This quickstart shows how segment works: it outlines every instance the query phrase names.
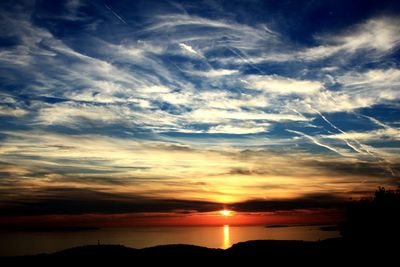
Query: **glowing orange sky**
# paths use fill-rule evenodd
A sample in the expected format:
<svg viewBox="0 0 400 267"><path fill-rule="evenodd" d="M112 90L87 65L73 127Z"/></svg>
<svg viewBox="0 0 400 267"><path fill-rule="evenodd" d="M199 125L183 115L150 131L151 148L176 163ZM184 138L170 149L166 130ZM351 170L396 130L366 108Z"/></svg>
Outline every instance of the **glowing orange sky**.
<svg viewBox="0 0 400 267"><path fill-rule="evenodd" d="M330 209L332 210L302 210L287 212L255 212L251 213L239 212L233 212L231 216L227 216L221 215L219 211L214 212L186 214L162 213L119 214L109 215L90 214L82 215L45 215L32 217L30 216L16 216L4 218L1 223L7 225L22 226L26 228L36 228L76 226L103 227L121 227L144 226L173 226L180 225L184 226L215 225L264 225L287 224L331 224L339 222L342 216L341 211Z"/></svg>

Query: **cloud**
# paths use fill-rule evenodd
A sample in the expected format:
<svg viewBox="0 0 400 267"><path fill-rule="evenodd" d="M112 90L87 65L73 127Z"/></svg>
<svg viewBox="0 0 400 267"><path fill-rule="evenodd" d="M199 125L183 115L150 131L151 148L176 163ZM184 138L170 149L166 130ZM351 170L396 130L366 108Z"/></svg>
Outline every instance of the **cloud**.
<svg viewBox="0 0 400 267"><path fill-rule="evenodd" d="M266 39L272 39L276 38L275 33L265 25L258 25L258 27L254 27L239 23L234 21L213 19L192 15L179 14L169 14L165 15L161 15L154 17L145 31L150 32L168 32L175 31L175 36L177 41L181 41L189 39L196 32L189 33L185 31L185 28L196 29L200 29L205 30L202 32L210 32L209 36L205 35L197 36L198 40L210 40L215 37L218 38L213 40L217 40L223 38L226 44L236 44L237 47L246 49L251 45L256 45ZM219 35L224 32L223 36ZM184 32L184 36L180 34Z"/></svg>
<svg viewBox="0 0 400 267"><path fill-rule="evenodd" d="M201 111L190 113L195 115L186 117L187 110L208 107L217 107L221 109L219 122L232 123L230 118L226 118L227 112L233 108L238 109L242 107L263 107L267 105L265 98L247 94L233 95L227 90L213 101L209 101L211 94L194 91L195 84L190 81L185 81L169 70L160 60L152 57L166 52L162 43L156 46L153 41L138 41L130 45L126 44L116 45L100 40L95 40L96 47L102 55L108 56L120 63L126 64L127 59L131 59L130 63L139 64L135 69L138 73L129 73L126 68L120 68L118 64L79 52L73 49L47 31L34 25L26 18L18 20L12 18L8 20L20 28L29 30L36 43L30 40L22 44L31 50L36 50L43 54L51 53L58 56L47 57L37 66L27 64L29 73L34 74L32 86L26 90L29 95L36 94L45 94L52 97L61 97L69 102L49 104L40 103L36 105L38 115L35 121L45 125L62 125L75 128L84 121L97 122L101 125L118 124L125 125L142 124L142 128L147 128L157 132L170 131L187 132L194 131L189 124L205 122L197 116ZM212 68L207 72L193 71L193 75L215 78L239 74L237 70ZM170 104L173 112L158 109L165 103ZM181 42L181 48L193 52L193 47ZM43 77L38 69L46 68L52 66ZM142 69L146 65L151 67L151 71ZM66 60L74 63L64 64ZM46 46L38 45L43 42ZM247 114L241 116L248 118ZM275 117L272 113L269 117ZM261 116L257 114L256 119ZM52 90L57 87L57 91Z"/></svg>
<svg viewBox="0 0 400 267"><path fill-rule="evenodd" d="M316 113L308 107L311 106L316 110L323 112L333 113L338 112L351 111L356 110L362 108L370 107L376 104L375 99L356 94L352 95L346 93L346 92L338 90L339 91L332 91L326 90L314 95L310 97L305 97L303 101L290 102L290 105L297 110L307 113Z"/></svg>
<svg viewBox="0 0 400 267"><path fill-rule="evenodd" d="M231 110L216 109L200 108L186 115L186 116L192 120L204 123L216 123L223 122L227 120L252 120L277 121L308 121L309 119L298 115L288 114L267 113L259 112L237 111Z"/></svg>
<svg viewBox="0 0 400 267"><path fill-rule="evenodd" d="M340 75L335 75L335 90L330 90L329 86L325 86L325 90L321 90L311 95L304 95L303 99L287 100L289 106L301 112L309 113L324 112L334 113L335 112L348 112L358 110L364 108L370 108L382 104L386 104L390 105L400 98L399 92L400 84L400 71L395 68L390 68L386 69L372 69L364 71L350 71Z"/></svg>
<svg viewBox="0 0 400 267"><path fill-rule="evenodd" d="M184 50L188 52L199 56L200 54L195 50L194 50L192 46L182 43L179 43L179 46Z"/></svg>
<svg viewBox="0 0 400 267"><path fill-rule="evenodd" d="M239 74L239 71L237 70L225 69L211 69L213 70L203 71L191 71L187 73L190 73L192 75L205 77L209 78L213 78L227 76Z"/></svg>
<svg viewBox="0 0 400 267"><path fill-rule="evenodd" d="M347 132L344 134L342 133L326 135L322 136L325 138L336 139L350 138L369 142L376 141L380 141L384 140L389 141L396 140L400 140L400 130L395 128L387 128L385 129L381 129L370 131L363 131L365 132L357 131Z"/></svg>
<svg viewBox="0 0 400 267"><path fill-rule="evenodd" d="M349 72L344 75L337 77L337 81L342 84L346 93L354 98L358 97L363 98L372 105L378 103L392 101L400 98L400 94L398 89L400 86L400 69L388 68L390 69L374 69L363 72Z"/></svg>
<svg viewBox="0 0 400 267"><path fill-rule="evenodd" d="M281 62L306 61L321 61L336 56L336 59L340 58L341 64L363 52L366 58L378 58L394 52L400 43L400 31L397 26L399 23L399 18L395 16L381 16L371 18L357 24L348 26L347 28L334 32L330 32L314 36L314 40L317 45L309 48L300 47L295 44L288 43L284 40L279 38L277 40L278 45L273 46L269 49L261 49L257 51L252 51L254 54L247 58L227 57L221 59L225 62L232 62L238 64L247 64L248 61L254 64L258 64L266 62Z"/></svg>
<svg viewBox="0 0 400 267"><path fill-rule="evenodd" d="M262 90L268 93L284 95L292 94L305 95L313 94L317 92L324 86L318 81L297 80L279 76L273 75L254 75L249 77L246 81L246 86L253 89Z"/></svg>
<svg viewBox="0 0 400 267"><path fill-rule="evenodd" d="M397 175L396 171L392 169L391 165L391 161L387 159L389 155L384 155L370 146L362 143L351 134L348 134L338 128L329 121L323 115L318 112L325 121L332 127L341 133L337 135L333 135L335 139L341 140L350 148L357 153L352 155L347 152L340 152L344 150L338 148L331 145L327 145L323 143L319 140L325 137L323 136L315 137L307 135L298 131L288 130L287 131L299 134L309 139L314 143L320 146L324 147L341 155L345 157L356 157L360 155L364 158L368 158L371 160L375 161L384 173L389 174L394 177L398 176ZM330 139L325 138L326 141Z"/></svg>
<svg viewBox="0 0 400 267"><path fill-rule="evenodd" d="M399 22L399 19L395 17L379 17L370 19L362 23L353 26L338 34L322 36L317 37L317 40L327 44L305 50L297 55L300 58L314 60L332 56L337 53L342 52L351 54L357 52L366 51L380 55L392 52L394 48L400 44L400 29L396 26Z"/></svg>
<svg viewBox="0 0 400 267"><path fill-rule="evenodd" d="M345 153L344 153L333 147L322 143L318 138L314 137L298 131L287 129L286 131L300 135L310 140L315 144L319 146L323 147L340 155L346 157L350 155Z"/></svg>
<svg viewBox="0 0 400 267"><path fill-rule="evenodd" d="M321 153L309 153L302 148L297 150L294 145L299 144L298 140L280 140L281 145L266 138L246 147L246 140L241 138L244 148L230 146L221 141L216 149L210 149L210 145L200 145L193 147L165 140L137 140L127 137L112 137L93 134L58 134L42 132L1 132L7 137L2 140L0 172L3 178L0 189L9 193L0 195L1 202L22 199L22 192L40 192L41 188L56 187L77 188L126 196L162 199L171 199L175 198L208 201L219 203L235 203L251 198L262 198L267 195L272 198L296 198L300 195L327 190L337 193L343 192L343 188L355 187L364 180L369 180L370 184L362 186L373 190L379 185L397 183L378 162L352 157L338 158L331 154ZM398 160L395 155L399 151L392 151L391 167L394 171L398 171ZM273 144L270 149L264 149L269 144ZM347 174L344 169L352 168ZM282 147L288 149L282 152Z"/></svg>
<svg viewBox="0 0 400 267"><path fill-rule="evenodd" d="M138 196L121 193L110 193L110 192L70 187L44 187L26 192L19 192L21 196L17 199L7 199L0 208L2 216L19 215L62 215L85 214L113 214L136 213L184 212L208 212L220 210L224 203L192 200L172 199L162 199ZM314 194L312 195L305 195L298 198L290 199L252 200L230 204L229 207L235 211L246 212L259 212L282 211L305 209L338 208L345 204L347 200L342 197L331 194Z"/></svg>
<svg viewBox="0 0 400 267"><path fill-rule="evenodd" d="M122 62L141 63L145 62L153 65L158 64L150 56L157 55L161 55L166 52L166 48L162 44L158 44L152 41L145 41L140 39L129 43L119 44L115 44L111 43L101 40L96 40L96 44L98 47L102 47L102 52L113 55L113 59L117 59Z"/></svg>
<svg viewBox="0 0 400 267"><path fill-rule="evenodd" d="M270 104L266 96L259 94L253 94L245 93L235 94L225 91L211 91L207 91L199 92L192 96L191 97L192 101L192 105L196 105L200 108L213 108L223 110L239 110L242 108L267 108Z"/></svg>
<svg viewBox="0 0 400 267"><path fill-rule="evenodd" d="M334 195L345 192L352 192L352 188L373 189L379 185L398 183L398 131L396 127L400 80L400 73L394 56L399 44L398 18L385 16L369 18L356 25L350 25L338 30L331 30L331 24L312 37L305 29L294 37L290 27L272 14L259 18L230 13L222 5L218 11L200 12L192 6L185 12L186 4L179 8L184 14L171 13L162 6L154 11L122 12L120 19L103 5L84 5L80 0L63 3L60 13L47 12L42 2L27 7L1 8L0 78L2 85L0 99L0 115L4 122L0 126L0 146L3 199L31 190L40 195L40 188L45 188L46 201L35 200L46 208L52 197L63 206L69 193L77 199L87 191L73 192L72 187L87 190L89 196L105 198L104 206L118 204L118 196L122 197L121 207L124 212L134 211L142 199L150 209L161 201L175 198L214 203L238 203L250 199L262 199L268 196L273 200L298 199L313 192L330 192ZM97 210L97 204L84 199L87 210ZM54 188L69 188L65 192L50 189ZM118 207L114 206L108 210L115 213ZM184 204L170 206L184 209ZM366 119L365 114L380 120ZM389 169L395 174L392 178Z"/></svg>
<svg viewBox="0 0 400 267"><path fill-rule="evenodd" d="M229 124L213 126L207 131L210 133L215 133L236 134L251 134L265 132L267 131L268 123L261 124L261 123L255 124L257 123L247 123L241 124L239 123L235 125L229 125Z"/></svg>
<svg viewBox="0 0 400 267"><path fill-rule="evenodd" d="M171 212L183 210L202 212L220 210L221 204L203 201L198 201L171 199L160 199L144 197L132 195L111 193L87 189L68 187L45 187L31 191L27 194L22 193L19 199L10 199L4 203L0 209L2 216L9 215L45 215L49 214L54 215L81 214L116 214L127 213L150 212Z"/></svg>
<svg viewBox="0 0 400 267"><path fill-rule="evenodd" d="M373 161L356 161L358 162L350 161L341 161L337 160L327 161L312 160L309 162L309 166L318 166L325 169L325 170L333 175L348 176L356 175L364 178L362 183L371 182L375 184L378 183L382 183L384 179L389 179L390 173L387 169L383 168L381 162L375 160ZM400 172L400 166L398 162L394 162L389 165L393 172L398 173Z"/></svg>
<svg viewBox="0 0 400 267"><path fill-rule="evenodd" d="M250 200L240 203L236 203L231 206L236 211L248 212L283 211L289 210L308 209L331 208L336 208L343 207L347 201L344 197L332 194L316 194L304 195L298 198L293 199L275 200L267 200L263 199L257 200Z"/></svg>
<svg viewBox="0 0 400 267"><path fill-rule="evenodd" d="M66 125L70 126L79 127L81 123L87 122L91 122L107 124L113 124L118 123L132 125L130 118L131 114L130 109L122 107L99 106L88 104L62 103L61 104L53 105L41 108L37 119L39 123L48 124Z"/></svg>
<svg viewBox="0 0 400 267"><path fill-rule="evenodd" d="M26 115L28 112L22 109L18 108L13 108L0 106L0 116L9 116L20 117Z"/></svg>
<svg viewBox="0 0 400 267"><path fill-rule="evenodd" d="M18 99L8 94L4 94L0 93L0 98L1 96L0 103L0 116L4 116L21 117L28 114L29 113L26 109L27 107Z"/></svg>

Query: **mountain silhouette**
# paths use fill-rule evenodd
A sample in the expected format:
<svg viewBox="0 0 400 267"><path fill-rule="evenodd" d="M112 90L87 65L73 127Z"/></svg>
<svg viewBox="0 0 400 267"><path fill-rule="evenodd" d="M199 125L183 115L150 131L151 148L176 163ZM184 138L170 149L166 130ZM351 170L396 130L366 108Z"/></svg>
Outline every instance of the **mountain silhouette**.
<svg viewBox="0 0 400 267"><path fill-rule="evenodd" d="M250 263L256 264L260 263L277 264L296 264L317 265L322 264L322 266L337 265L350 262L355 264L377 262L383 263L392 259L389 255L396 256L396 248L387 244L377 244L377 245L354 243L341 238L313 242L305 241L257 240L238 243L227 249L212 249L204 247L189 245L166 245L140 249L129 248L121 245L95 245L72 248L50 254L42 254L30 256L4 257L0 258L0 264L5 267L11 264L20 266L33 265L68 265L81 264L117 266L146 266L138 263L155 264L163 264L177 266L193 266L218 263L225 264Z"/></svg>

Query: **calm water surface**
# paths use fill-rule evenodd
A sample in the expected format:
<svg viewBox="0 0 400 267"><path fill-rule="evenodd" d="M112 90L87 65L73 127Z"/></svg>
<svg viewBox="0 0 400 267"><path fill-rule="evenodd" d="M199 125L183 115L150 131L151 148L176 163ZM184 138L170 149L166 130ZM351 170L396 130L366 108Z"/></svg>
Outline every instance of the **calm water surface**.
<svg viewBox="0 0 400 267"><path fill-rule="evenodd" d="M316 241L339 236L338 231L321 231L318 226L305 226L274 228L267 228L263 226L226 226L198 227L146 227L124 228L106 228L98 230L70 232L41 232L25 233L27 232L0 233L0 256L32 254L47 252L53 252L72 247L93 244L97 244L98 240L103 244L119 244L134 248L141 248L166 244L190 244L203 246L213 248L227 248L236 243L244 241L262 239L289 240L297 240Z"/></svg>

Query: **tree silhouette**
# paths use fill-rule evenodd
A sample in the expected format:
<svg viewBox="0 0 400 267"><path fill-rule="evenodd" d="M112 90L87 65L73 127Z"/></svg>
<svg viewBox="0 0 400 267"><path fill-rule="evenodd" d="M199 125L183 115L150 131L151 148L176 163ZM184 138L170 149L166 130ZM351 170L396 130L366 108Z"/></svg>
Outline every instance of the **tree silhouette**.
<svg viewBox="0 0 400 267"><path fill-rule="evenodd" d="M400 234L400 188L396 190L387 190L383 187L378 188L372 198L366 198L350 203L346 210L344 223L341 226L341 234L347 239L357 241L390 241L399 240Z"/></svg>

